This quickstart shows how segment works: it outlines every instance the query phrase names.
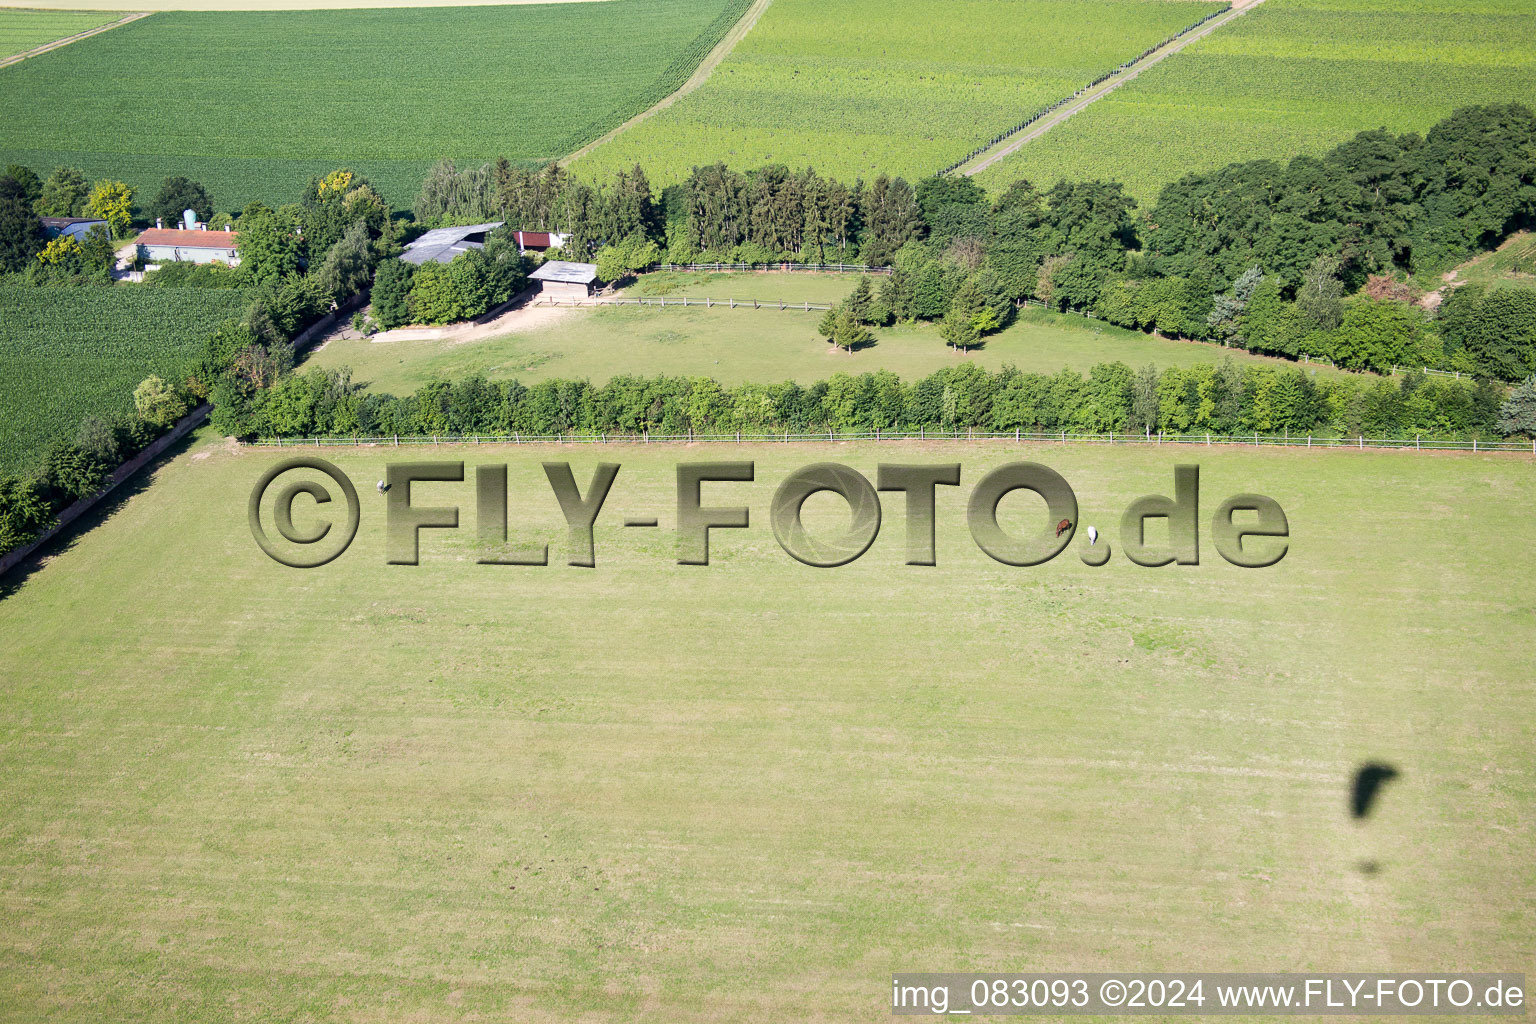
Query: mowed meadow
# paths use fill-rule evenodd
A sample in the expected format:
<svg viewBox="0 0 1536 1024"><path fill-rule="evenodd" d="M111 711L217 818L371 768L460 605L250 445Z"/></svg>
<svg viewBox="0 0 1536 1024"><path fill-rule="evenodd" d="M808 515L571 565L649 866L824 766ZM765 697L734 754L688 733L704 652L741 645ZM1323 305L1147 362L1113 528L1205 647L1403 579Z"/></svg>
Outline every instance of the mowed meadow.
<svg viewBox="0 0 1536 1024"><path fill-rule="evenodd" d="M934 173L979 144L1221 6L1189 0L910 0L895 17L889 5L869 0L775 0L752 30L730 53L702 87L574 162L572 170L597 179L640 162L656 185L682 181L694 165L723 161L739 170L777 162L849 180L899 174L914 179Z"/></svg>
<svg viewBox="0 0 1536 1024"><path fill-rule="evenodd" d="M1230 162L1266 158L1284 161L1298 154L1320 155L1362 130L1385 128L1397 132L1423 132L1456 109L1470 105L1536 101L1536 11L1527 0L1266 0L1253 10L1154 67L979 175L977 180L997 192L1022 176L1044 188L1060 180L1121 180L1142 203L1150 206L1163 186L1189 173L1212 171Z"/></svg>
<svg viewBox="0 0 1536 1024"><path fill-rule="evenodd" d="M405 395L431 381L481 373L491 379L517 379L527 383L556 378L602 382L619 375L709 376L726 384L796 381L807 384L837 375L889 370L910 381L968 360L995 372L1008 364L1027 372L1053 373L1067 367L1086 373L1096 364L1118 360L1132 366L1180 367L1230 358L1240 364L1290 368L1296 363L1209 344L1176 340L1106 325L1081 317L1026 308L1017 321L963 356L944 342L935 324L916 323L875 328L875 342L850 353L834 349L817 333L821 312L777 308L775 300L827 303L841 301L853 287L851 279L804 274L698 275L650 275L627 294L665 291L680 302L682 294L714 300L714 306L665 307L534 308L518 314L503 332L467 339L332 339L308 357L303 367L350 368L353 380L367 382L370 389ZM732 299L759 299L761 308L729 307ZM1308 368L1325 375L1340 372L1319 364ZM653 278L675 278L661 287Z"/></svg>
<svg viewBox="0 0 1536 1024"><path fill-rule="evenodd" d="M246 498L276 450L233 450L206 436L47 560L8 580L0 611L0 1021L514 1020L885 1021L893 970L1197 970L1450 969L1536 972L1530 923L1535 907L1535 611L1529 586L1536 480L1529 457L954 444L296 449L333 460L361 492L363 525L351 549L321 570L288 570L259 553L246 525ZM838 569L809 569L779 550L766 518L773 490L794 468L831 459L873 477L879 462L962 462L962 487L938 489L937 567L905 566L905 504L888 493L880 537L860 560ZM1025 458L1064 474L1114 557L1090 570L1072 549L1028 570L990 561L963 525L969 491L988 469ZM474 483L417 485L417 504L461 506L459 531L423 531L419 567L384 565L382 477L387 463L405 458L509 465L511 542L551 544L549 567L476 565ZM1168 491L1178 462L1201 465L1201 565L1145 570L1124 560L1116 521L1133 498ZM751 528L713 533L708 568L675 564L676 462L754 459L754 483L704 485L705 505L751 507ZM1272 569L1236 569L1217 556L1207 525L1217 503L1239 491L1273 496L1290 517L1290 552ZM583 488L599 459L623 465L596 527L596 568L567 567L566 530L539 463L569 461ZM1368 823L1349 819L1349 778L1368 759L1399 769ZM810 530L838 530L848 514L824 494L806 505ZM1037 529L1038 510L1017 495L1000 512L1009 529ZM628 515L661 516L658 530L623 529ZM301 529L323 511L301 498Z"/></svg>
<svg viewBox="0 0 1536 1024"><path fill-rule="evenodd" d="M56 164L79 165L90 179L107 176L127 181L151 197L163 177L181 174L203 183L222 207L235 210L256 199L272 204L293 201L309 179L345 165L369 177L396 208L408 208L429 168L440 157L478 165L502 156L528 164L549 162L599 136L677 88L746 9L747 0L616 0L612 2L418 9L160 13L0 71L0 102L8 111L0 127L0 164L20 162L45 173Z"/></svg>

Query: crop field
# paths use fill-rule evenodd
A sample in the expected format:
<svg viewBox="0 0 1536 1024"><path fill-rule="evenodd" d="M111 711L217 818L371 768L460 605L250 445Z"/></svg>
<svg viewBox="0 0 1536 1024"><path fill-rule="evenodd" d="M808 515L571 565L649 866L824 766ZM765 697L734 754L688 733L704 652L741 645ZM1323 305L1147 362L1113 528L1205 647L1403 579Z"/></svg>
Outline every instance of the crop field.
<svg viewBox="0 0 1536 1024"><path fill-rule="evenodd" d="M82 416L132 412L132 391L147 375L172 373L202 352L205 339L218 324L239 314L245 297L233 290L68 287L52 288L0 286L0 411L0 474L30 468L47 445L57 439L72 440Z"/></svg>
<svg viewBox="0 0 1536 1024"><path fill-rule="evenodd" d="M741 170L776 161L852 180L887 173L916 178L933 173L974 146L1221 6L1180 0L913 0L894 18L889 5L870 0L777 0L700 89L579 159L572 168L595 177L640 163L658 186L683 180L694 165L722 160Z"/></svg>
<svg viewBox="0 0 1536 1024"><path fill-rule="evenodd" d="M1527 0L1270 0L1167 60L978 176L977 180L996 192L1022 176L1044 187L1062 179L1119 179L1145 204L1152 203L1163 186L1185 174L1214 169L1230 162L1262 158L1284 161L1298 154L1320 155L1360 130L1424 131L1459 107L1481 103L1536 102L1536 14Z"/></svg>
<svg viewBox="0 0 1536 1024"><path fill-rule="evenodd" d="M135 11L241 11L268 10L310 10L367 8L512 5L608 2L612 0L147 0L88 0L100 10ZM78 4L82 0L0 0L0 7L20 6L38 9L63 9Z"/></svg>
<svg viewBox="0 0 1536 1024"><path fill-rule="evenodd" d="M115 21L118 15L96 11L8 9L0 7L0 57L18 54L50 42Z"/></svg>
<svg viewBox="0 0 1536 1024"><path fill-rule="evenodd" d="M604 307L538 311L537 326L479 340L332 340L308 359L311 365L352 368L354 380L369 381L373 389L403 395L431 380L480 372L493 379L517 378L527 383L550 378L605 380L618 374L710 376L727 383L795 381L810 383L837 374L889 369L909 381L965 359L994 371L1009 363L1025 371L1053 373L1067 366L1086 372L1096 363L1119 360L1131 365L1184 366L1230 357L1242 363L1292 366L1296 364L1212 345L1170 340L1034 309L963 357L945 345L934 324L875 328L876 344L850 353L834 351L816 334L821 313L770 309ZM1339 372L1317 365L1319 374Z"/></svg>
<svg viewBox="0 0 1536 1024"><path fill-rule="evenodd" d="M475 165L503 156L528 163L550 161L607 131L679 86L746 7L746 0L618 0L608 3L422 9L160 14L0 71L0 103L9 113L0 126L0 163L23 162L43 173L60 162L80 166L89 177L110 175L136 185L150 198L164 176L185 175L207 185L220 208L237 210L250 201L293 202L309 178L345 165L367 175L396 208L408 208L427 170L439 157ZM142 73L146 53L176 52Z"/></svg>
<svg viewBox="0 0 1536 1024"><path fill-rule="evenodd" d="M893 970L1336 970L1536 970L1536 776L1535 612L1529 586L1536 480L1529 457L949 444L439 448L408 456L509 466L511 540L551 544L547 568L475 565L474 483L416 485L417 504L461 506L461 530L423 530L419 567L384 565L384 500L372 491L395 451L323 449L365 499L353 547L320 570L289 570L260 554L245 523L248 494L277 451L232 451L206 437L0 598L0 1020L311 1021L886 1021ZM812 570L780 551L767 522L770 496L791 470L831 458L873 477L878 462L962 462L962 487L937 489L937 567L906 567L904 503L887 494L879 539L858 562ZM1239 491L1271 495L1290 517L1290 552L1272 569L1238 569L1219 559L1201 522L1201 565L1144 569L1124 560L1114 523L1135 496L1171 492L1174 463L1200 462L1202 513ZM1082 565L1075 546L1047 565L1012 569L982 555L965 529L966 497L983 472L1022 458L1060 471L1115 553L1102 570ZM713 532L710 567L675 564L675 464L706 459L754 459L755 483L706 485L705 504L749 506L751 528ZM600 458L623 466L596 525L596 569L568 568L565 526L539 463L568 460L583 488ZM1349 778L1368 759L1400 770L1366 823L1349 818ZM836 529L848 516L825 494L807 504L808 530ZM1001 511L1011 529L1036 520L1018 496ZM626 515L660 515L660 530L623 530ZM297 506L301 528L323 510Z"/></svg>

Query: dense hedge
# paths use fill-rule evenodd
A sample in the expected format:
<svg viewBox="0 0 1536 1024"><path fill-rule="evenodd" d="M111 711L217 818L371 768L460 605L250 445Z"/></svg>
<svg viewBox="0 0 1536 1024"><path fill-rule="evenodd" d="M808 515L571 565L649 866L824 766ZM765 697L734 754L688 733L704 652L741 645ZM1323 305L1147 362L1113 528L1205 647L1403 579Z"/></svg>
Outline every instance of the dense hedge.
<svg viewBox="0 0 1536 1024"><path fill-rule="evenodd" d="M479 376L430 383L408 396L367 393L351 382L347 372L318 369L288 376L270 391L229 397L216 408L214 426L234 435L272 437L510 434L776 432L959 429L1094 432L1191 432L1450 437L1493 437L1503 390L1491 383L1411 374L1397 379L1313 375L1300 368L1244 368L1227 361L1219 365L1136 371L1121 362L1099 364L1086 376L1072 369L1046 375L1006 368L993 374L969 362L909 383L886 371L833 377L807 386L792 382L725 386L710 378L619 377L599 386L586 381L498 382Z"/></svg>

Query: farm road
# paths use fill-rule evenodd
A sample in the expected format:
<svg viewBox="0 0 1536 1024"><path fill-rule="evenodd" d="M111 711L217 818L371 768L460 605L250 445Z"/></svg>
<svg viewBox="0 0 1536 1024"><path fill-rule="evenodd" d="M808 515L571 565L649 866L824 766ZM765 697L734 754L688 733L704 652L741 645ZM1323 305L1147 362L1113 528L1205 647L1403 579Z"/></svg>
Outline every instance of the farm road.
<svg viewBox="0 0 1536 1024"><path fill-rule="evenodd" d="M1005 140L961 169L960 173L969 176L977 174L1020 149L1023 145L1040 137L1054 127L1137 77L1144 71L1201 39L1262 3L1264 0L1234 0L1232 10L1200 27L1195 31L1177 38L1121 74L1100 85L1042 120L1033 124L1020 134Z"/></svg>
<svg viewBox="0 0 1536 1024"><path fill-rule="evenodd" d="M756 0L737 23L708 54L695 71L683 85L651 107L560 160L560 166L565 167L618 135L670 106L679 99L703 85L713 71L755 25L772 0Z"/></svg>
<svg viewBox="0 0 1536 1024"><path fill-rule="evenodd" d="M0 68L34 57L69 44L118 27L148 16L154 12L140 11L131 13L116 21L41 45L25 52L0 58Z"/></svg>

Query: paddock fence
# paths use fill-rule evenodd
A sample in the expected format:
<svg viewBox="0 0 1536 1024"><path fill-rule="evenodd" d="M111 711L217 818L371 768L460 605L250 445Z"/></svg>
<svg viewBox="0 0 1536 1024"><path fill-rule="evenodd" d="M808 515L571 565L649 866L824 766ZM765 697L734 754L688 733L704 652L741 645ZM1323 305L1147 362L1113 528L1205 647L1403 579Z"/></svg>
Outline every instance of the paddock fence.
<svg viewBox="0 0 1536 1024"><path fill-rule="evenodd" d="M554 297L538 297L529 303L533 306L594 307L599 306L642 306L662 308L679 307L776 309L783 311L800 311L804 312L825 311L833 308L831 303L793 302L782 300L767 300L705 297L600 297L587 299Z"/></svg>
<svg viewBox="0 0 1536 1024"><path fill-rule="evenodd" d="M644 268L645 273L662 271L752 272L787 272L852 273L876 275L890 275L892 267L845 264L811 264L788 262L772 263L693 263L687 264L657 263Z"/></svg>
<svg viewBox="0 0 1536 1024"><path fill-rule="evenodd" d="M644 431L637 433L477 434L353 437L263 438L248 443L254 446L278 448L389 447L502 444L676 444L717 443L745 444L937 441L1043 443L1149 446L1214 447L1218 446L1417 451L1440 452L1528 452L1536 456L1536 441L1456 440L1413 438L1326 437L1260 433L1235 435L1151 433L1123 433L1087 434L1062 431L1050 432L957 430L877 431L869 431L662 433Z"/></svg>

